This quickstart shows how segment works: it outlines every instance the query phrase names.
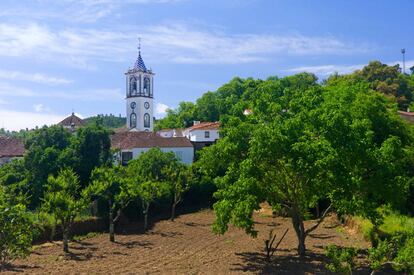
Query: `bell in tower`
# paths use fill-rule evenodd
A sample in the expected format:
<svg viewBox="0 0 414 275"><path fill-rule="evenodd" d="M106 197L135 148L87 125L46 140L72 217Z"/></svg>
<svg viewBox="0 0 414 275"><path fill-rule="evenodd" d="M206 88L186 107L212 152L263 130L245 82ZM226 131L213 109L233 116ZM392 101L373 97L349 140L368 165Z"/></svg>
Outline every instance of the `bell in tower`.
<svg viewBox="0 0 414 275"><path fill-rule="evenodd" d="M147 69L141 55L141 48L139 42L138 51L138 57L133 68L128 70L125 74L126 78L126 104L127 126L130 130L141 131L153 131L153 78L154 74L151 70Z"/></svg>

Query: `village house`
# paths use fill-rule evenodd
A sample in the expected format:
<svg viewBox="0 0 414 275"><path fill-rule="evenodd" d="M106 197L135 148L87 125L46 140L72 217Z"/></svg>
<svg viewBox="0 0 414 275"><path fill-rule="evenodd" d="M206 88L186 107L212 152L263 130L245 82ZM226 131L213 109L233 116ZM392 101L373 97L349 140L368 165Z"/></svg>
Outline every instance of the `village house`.
<svg viewBox="0 0 414 275"><path fill-rule="evenodd" d="M0 166L9 162L14 159L22 158L24 154L25 150L24 144L22 140L17 138L5 137L1 137L0 135Z"/></svg>
<svg viewBox="0 0 414 275"><path fill-rule="evenodd" d="M403 119L411 123L414 123L414 112L410 112L409 110L405 111L398 111L399 116Z"/></svg>
<svg viewBox="0 0 414 275"><path fill-rule="evenodd" d="M117 151L116 157L118 161L125 165L133 158L137 158L140 154L149 150L149 149L158 147L162 152L173 152L178 159L187 164L192 164L194 157L194 148L192 143L185 137L177 137L165 138L152 132L122 131L111 136L111 148Z"/></svg>

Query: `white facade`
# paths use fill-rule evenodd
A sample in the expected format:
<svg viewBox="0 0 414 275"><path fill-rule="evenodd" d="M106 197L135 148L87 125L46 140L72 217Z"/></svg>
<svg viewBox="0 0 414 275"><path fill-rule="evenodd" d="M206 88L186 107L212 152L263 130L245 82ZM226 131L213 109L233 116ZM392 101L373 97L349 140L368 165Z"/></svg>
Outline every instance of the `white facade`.
<svg viewBox="0 0 414 275"><path fill-rule="evenodd" d="M213 142L219 139L219 131L216 129L199 129L195 130L191 130L185 131L185 135L190 141L195 142Z"/></svg>
<svg viewBox="0 0 414 275"><path fill-rule="evenodd" d="M190 164L193 162L194 156L194 151L193 147L160 147L160 150L164 152L173 152L179 160L186 164ZM151 149L152 148L135 148L131 149L127 149L121 150L121 156L123 152L132 152L132 158L134 159L139 157L139 155Z"/></svg>

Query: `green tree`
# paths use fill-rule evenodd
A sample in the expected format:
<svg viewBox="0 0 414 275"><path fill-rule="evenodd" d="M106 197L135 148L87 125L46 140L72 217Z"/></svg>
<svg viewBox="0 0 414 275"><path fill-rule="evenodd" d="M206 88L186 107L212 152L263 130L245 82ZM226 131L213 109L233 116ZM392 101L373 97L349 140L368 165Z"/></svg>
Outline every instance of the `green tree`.
<svg viewBox="0 0 414 275"><path fill-rule="evenodd" d="M97 198L101 198L108 203L109 213L109 234L111 243L115 241L114 226L120 217L122 212L137 196L137 185L129 183L131 182L127 180L125 168L121 166L117 166L113 167L100 167L93 170L91 178L92 182L83 192L84 197L91 199Z"/></svg>
<svg viewBox="0 0 414 275"><path fill-rule="evenodd" d="M45 127L45 126L31 133L27 139L25 145L27 151L24 157L24 162L26 173L26 178L29 190L30 200L30 208L33 209L39 205L45 190L45 184L47 181L49 175L56 175L59 171L70 163L68 159L63 157L62 152L69 147L70 143L71 134L60 126Z"/></svg>
<svg viewBox="0 0 414 275"><path fill-rule="evenodd" d="M111 143L109 135L109 131L105 129L102 125L96 124L90 126L81 128L77 131L76 135L72 136L70 147L65 151L63 155L67 159L71 159L73 162L69 164L76 172L79 176L81 186L85 188L89 182L92 170L96 167L99 167L103 165L108 165L112 162Z"/></svg>
<svg viewBox="0 0 414 275"><path fill-rule="evenodd" d="M156 200L162 197L166 194L167 189L164 183L160 182L147 181L138 185L138 193L141 200L142 205L142 209L144 217L144 230L146 231L148 228L148 220L149 208L151 204L152 203Z"/></svg>
<svg viewBox="0 0 414 275"><path fill-rule="evenodd" d="M63 251L68 254L69 250L68 243L71 228L75 218L79 215L86 205L84 200L79 195L81 191L78 176L70 169L65 169L60 171L57 177L49 176L48 181L47 190L42 207L44 211L53 215L57 221L59 221L62 228L63 236Z"/></svg>
<svg viewBox="0 0 414 275"><path fill-rule="evenodd" d="M391 66L384 64L379 61L371 61L367 66L348 75L342 76L335 75L328 80L328 83L344 78L349 81L358 82L365 81L370 88L384 95L398 104L399 109L406 110L413 98L414 84L412 78L408 75L403 74L398 64L393 66Z"/></svg>
<svg viewBox="0 0 414 275"><path fill-rule="evenodd" d="M132 184L138 185L138 193L142 203L142 208L145 220L144 224L144 228L147 229L148 212L150 206L153 201L162 197L168 193L168 187L167 182L169 182L169 176L166 172L170 167L174 167L178 162L173 152L163 152L158 148L152 148L146 152L143 153L137 158L129 162L127 168L127 172Z"/></svg>
<svg viewBox="0 0 414 275"><path fill-rule="evenodd" d="M182 202L183 196L191 187L193 179L192 176L192 172L191 168L177 160L176 162L169 166L165 167L163 172L166 174L167 180L166 182L169 186L170 191L172 199L171 214L171 218L170 216L171 221L174 221L176 214L176 208L178 204Z"/></svg>
<svg viewBox="0 0 414 275"><path fill-rule="evenodd" d="M5 265L18 258L24 257L30 254L32 238L32 222L26 210L25 206L13 197L6 194L0 185L0 268Z"/></svg>
<svg viewBox="0 0 414 275"><path fill-rule="evenodd" d="M302 257L305 252L305 238L319 226L328 212L334 207L342 213L357 213L379 223L376 208L385 202L398 206L404 200L409 182L412 151L412 134L405 125L397 116L383 96L366 90L366 86L342 80L322 88L313 78L306 73L264 83L258 86L259 95L264 95L255 99L251 104L254 114L246 118L230 118L222 127L223 138L203 152L200 161L205 172L214 176L218 189L215 195L218 201L214 206L216 218L213 228L217 233L223 233L227 230L229 222L251 234L256 234L252 217L253 211L259 209L259 203L266 201L275 209L284 208L291 218L298 240L298 252ZM314 225L305 229L304 220L310 207L314 207L322 199L330 201L330 205Z"/></svg>

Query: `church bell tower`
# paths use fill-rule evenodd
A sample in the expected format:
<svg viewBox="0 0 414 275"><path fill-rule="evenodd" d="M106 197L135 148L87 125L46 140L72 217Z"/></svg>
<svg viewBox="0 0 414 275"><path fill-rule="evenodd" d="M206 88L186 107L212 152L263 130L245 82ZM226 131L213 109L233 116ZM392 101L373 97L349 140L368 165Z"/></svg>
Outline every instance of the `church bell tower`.
<svg viewBox="0 0 414 275"><path fill-rule="evenodd" d="M126 107L127 127L131 130L153 132L153 78L154 74L151 70L146 68L145 64L141 56L141 48L139 44L138 51L138 57L132 69L130 69L125 73L126 77Z"/></svg>

